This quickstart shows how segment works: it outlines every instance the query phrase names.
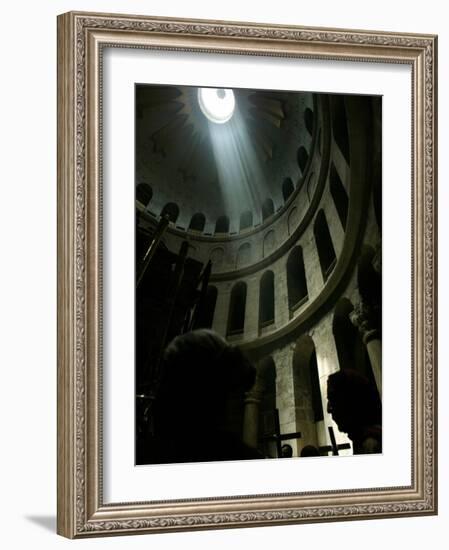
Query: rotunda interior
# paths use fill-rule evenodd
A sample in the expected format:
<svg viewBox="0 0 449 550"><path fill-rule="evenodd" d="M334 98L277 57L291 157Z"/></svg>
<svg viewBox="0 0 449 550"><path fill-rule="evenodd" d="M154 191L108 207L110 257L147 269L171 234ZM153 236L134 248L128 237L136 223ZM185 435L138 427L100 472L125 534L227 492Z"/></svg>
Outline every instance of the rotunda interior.
<svg viewBox="0 0 449 550"><path fill-rule="evenodd" d="M381 97L267 90L197 88L186 86L137 85L135 117L136 295L136 464L216 460L347 455L381 451L382 364L381 360L382 106ZM177 337L205 329L225 343L202 364L203 359L185 355L175 377L167 376L167 346ZM234 375L233 368L241 359L229 359L220 375L212 373L223 357L222 349L238 350L255 371L249 384L231 388L224 400L221 390ZM224 429L249 452L228 452ZM174 447L188 448L190 442L209 451L179 453ZM350 382L336 384L336 373L344 374ZM219 402L223 407L218 425L214 414ZM165 415L165 422L157 421L158 412ZM168 452L153 451L158 445Z"/></svg>

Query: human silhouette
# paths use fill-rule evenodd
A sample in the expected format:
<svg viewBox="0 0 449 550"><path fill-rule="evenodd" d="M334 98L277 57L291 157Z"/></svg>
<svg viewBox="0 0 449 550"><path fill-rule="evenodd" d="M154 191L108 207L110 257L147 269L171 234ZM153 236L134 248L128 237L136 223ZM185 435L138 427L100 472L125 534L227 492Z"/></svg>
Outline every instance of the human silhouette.
<svg viewBox="0 0 449 550"><path fill-rule="evenodd" d="M264 457L257 450L247 446L233 428L232 421L233 416L232 403L242 406L245 392L249 390L255 382L256 370L239 348L228 344L222 337L210 330L200 329L176 337L167 347L164 353L162 365L162 373L154 406L154 438L149 443L147 462L162 463L190 462L224 460L238 460Z"/></svg>
<svg viewBox="0 0 449 550"><path fill-rule="evenodd" d="M376 386L365 377L353 370L344 369L330 375L327 382L328 411L337 425L340 432L346 433L353 443L353 450L354 454L382 453L382 414L381 403Z"/></svg>
<svg viewBox="0 0 449 550"><path fill-rule="evenodd" d="M319 450L314 446L312 445L307 445L302 448L300 455L301 457L305 457L320 456Z"/></svg>
<svg viewBox="0 0 449 550"><path fill-rule="evenodd" d="M281 458L291 458L293 455L293 450L290 444L283 444L281 448Z"/></svg>

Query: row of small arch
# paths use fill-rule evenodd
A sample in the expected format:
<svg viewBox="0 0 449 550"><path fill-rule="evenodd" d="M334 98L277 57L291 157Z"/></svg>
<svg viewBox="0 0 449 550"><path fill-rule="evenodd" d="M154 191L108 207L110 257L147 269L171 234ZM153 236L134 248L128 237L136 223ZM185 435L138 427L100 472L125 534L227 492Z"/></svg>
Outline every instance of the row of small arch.
<svg viewBox="0 0 449 550"><path fill-rule="evenodd" d="M302 247L297 245L290 252L286 263L287 275L288 305L291 317L298 308L308 300L308 288ZM324 211L320 210L316 216L313 229L323 280L326 281L336 264L336 255ZM259 305L259 325L260 329L274 322L275 296L274 272L270 270L266 270L260 280ZM247 286L245 282L239 281L233 287L231 291L230 304L228 320L228 334L235 334L242 333L244 328L246 305ZM206 311L203 322L204 326L212 327L215 308L218 291L215 286L209 286L206 303Z"/></svg>
<svg viewBox="0 0 449 550"><path fill-rule="evenodd" d="M332 162L329 177L329 184L330 192L335 204L339 218L343 228L347 227L346 226L349 202L348 195L335 166ZM239 249L237 254L236 267L249 263L251 256L251 247L250 243L243 243ZM274 230L270 230L264 238L263 251L264 258L274 247L275 239L274 234ZM200 230L204 228L205 222L205 218L204 214L198 213L192 217L189 229ZM297 207L293 206L288 215L288 234L292 233L297 223ZM229 218L224 216L217 219L215 233L221 233L229 230ZM252 222L252 212L248 211L242 214L240 222L240 230L244 229L250 226ZM161 212L161 216L169 213L179 214L179 208L173 203L168 203ZM264 209L265 215L267 217L271 216L274 211L274 206L271 199L267 199ZM222 248L213 250L219 251L224 252Z"/></svg>
<svg viewBox="0 0 449 550"><path fill-rule="evenodd" d="M142 182L137 185L136 192L136 199L147 207L153 196L152 188L147 182ZM161 217L167 215L171 222L176 223L180 213L179 206L174 202L168 202L162 209L160 213ZM197 213L192 216L188 229L203 232L206 224L206 216L202 213ZM264 221L274 214L275 210L272 198L266 198L261 205L262 221ZM223 215L217 218L215 225L215 233L228 233L230 225L229 216ZM253 227L253 212L249 210L242 213L240 217L240 231ZM283 181L282 186L282 194L286 203L294 191L294 185L293 181L290 177L286 177ZM297 156L299 165L302 173L304 173L309 157L307 150L302 146L298 150Z"/></svg>
<svg viewBox="0 0 449 550"><path fill-rule="evenodd" d="M343 229L345 229L347 220L349 201L345 188L332 162L330 173L329 185L331 194ZM239 268L252 263L252 246L250 242L245 242L238 248L235 263L235 268ZM276 245L275 229L270 229L265 235L263 239L262 256L266 257L275 249ZM211 250L210 258L215 267L221 267L225 252L224 248L217 247ZM298 209L295 205L290 211L288 215L288 234L292 234L297 224ZM322 226L327 222L320 221L324 214L319 214L315 223ZM318 231L323 234L322 240L328 240L326 228Z"/></svg>

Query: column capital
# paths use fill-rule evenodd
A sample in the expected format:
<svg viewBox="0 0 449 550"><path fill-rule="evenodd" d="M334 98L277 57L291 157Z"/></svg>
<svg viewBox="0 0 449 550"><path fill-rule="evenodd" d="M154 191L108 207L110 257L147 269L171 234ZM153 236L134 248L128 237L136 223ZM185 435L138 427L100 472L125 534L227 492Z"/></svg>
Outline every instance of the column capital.
<svg viewBox="0 0 449 550"><path fill-rule="evenodd" d="M357 327L361 334L365 345L374 339L380 339L380 331L378 326L379 312L377 307L367 304L365 301L361 300L355 305L353 310L349 316L352 323Z"/></svg>

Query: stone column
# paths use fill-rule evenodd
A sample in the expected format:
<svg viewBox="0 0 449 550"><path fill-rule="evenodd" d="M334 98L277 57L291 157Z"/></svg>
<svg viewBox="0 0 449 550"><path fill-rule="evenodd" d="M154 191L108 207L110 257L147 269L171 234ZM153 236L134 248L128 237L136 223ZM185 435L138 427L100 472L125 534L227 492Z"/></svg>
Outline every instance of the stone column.
<svg viewBox="0 0 449 550"><path fill-rule="evenodd" d="M261 394L257 387L255 387L246 394L244 402L243 433L243 439L244 443L253 448L257 448L258 444L259 420L259 411L261 400Z"/></svg>
<svg viewBox="0 0 449 550"><path fill-rule="evenodd" d="M297 431L293 369L293 356L294 346L289 346L283 349L277 350L273 355L276 367L276 407L279 411L280 433L291 433ZM283 442L290 444L293 450L293 456L298 456L298 444L297 440L289 440Z"/></svg>
<svg viewBox="0 0 449 550"><path fill-rule="evenodd" d="M285 259L276 263L274 267L274 283L275 305L275 324L277 329L289 323L288 289L287 282L287 270Z"/></svg>
<svg viewBox="0 0 449 550"><path fill-rule="evenodd" d="M231 290L229 285L227 283L225 287L225 285L216 286L218 291L212 327L217 333L226 338L230 301L230 294Z"/></svg>
<svg viewBox="0 0 449 550"><path fill-rule="evenodd" d="M361 334L368 353L377 387L380 395L382 395L382 353L381 336L376 322L377 315L374 307L369 305L365 301L361 301L354 308L350 315L350 319L359 330Z"/></svg>
<svg viewBox="0 0 449 550"><path fill-rule="evenodd" d="M259 319L259 306L260 282L258 277L252 277L246 281L247 285L247 290L245 310L244 335L244 339L254 339L258 337Z"/></svg>

